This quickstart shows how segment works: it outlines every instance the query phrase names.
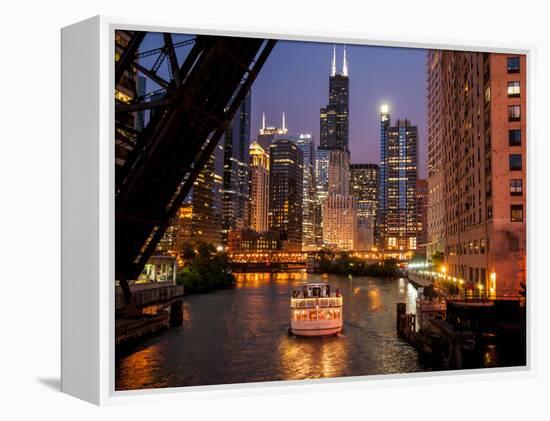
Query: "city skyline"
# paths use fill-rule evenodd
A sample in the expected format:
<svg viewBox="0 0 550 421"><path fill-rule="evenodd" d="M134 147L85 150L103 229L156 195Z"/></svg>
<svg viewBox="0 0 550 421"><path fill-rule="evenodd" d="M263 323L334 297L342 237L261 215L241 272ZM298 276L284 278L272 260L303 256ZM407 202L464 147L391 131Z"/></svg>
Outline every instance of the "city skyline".
<svg viewBox="0 0 550 421"><path fill-rule="evenodd" d="M371 163L380 164L379 137L379 109L382 104L387 104L394 118L406 118L418 125L419 151L419 178L427 178L427 132L425 86L425 67L426 49L345 44L347 53L347 70L350 82L349 129L349 147L352 154L352 163ZM251 141L255 141L262 126L264 112L267 126L281 127L283 111L286 118L286 127L290 135L312 133L318 147L320 139L319 109L326 105L329 88L327 82L332 70L333 49L336 45L336 71L342 71L344 44L279 40L270 55L251 88ZM148 33L143 42L143 50L157 48L162 42L162 33ZM185 41L194 36L174 33L175 41ZM184 58L189 52L191 47L183 47L177 50ZM149 91L159 88L154 81L148 80ZM153 64L154 57L143 58L143 64ZM160 68L159 73L163 76L164 69Z"/></svg>
<svg viewBox="0 0 550 421"><path fill-rule="evenodd" d="M352 154L351 163L380 163L379 140L379 109L382 104L388 104L394 118L406 118L418 125L419 149L419 178L427 177L426 140L425 58L426 50L405 48L379 47L346 44L348 74L350 79L349 132L349 147ZM263 112L269 126L281 127L282 112L285 112L286 127L291 134L312 132L318 147L320 139L319 108L326 105L329 88L327 82L330 75L334 45L336 45L336 68L339 73L342 69L344 44L340 44L288 41L279 41L254 84L252 90L251 126L253 140L262 126ZM304 66L286 66L298 60L308 64ZM402 68L409 69L405 74Z"/></svg>

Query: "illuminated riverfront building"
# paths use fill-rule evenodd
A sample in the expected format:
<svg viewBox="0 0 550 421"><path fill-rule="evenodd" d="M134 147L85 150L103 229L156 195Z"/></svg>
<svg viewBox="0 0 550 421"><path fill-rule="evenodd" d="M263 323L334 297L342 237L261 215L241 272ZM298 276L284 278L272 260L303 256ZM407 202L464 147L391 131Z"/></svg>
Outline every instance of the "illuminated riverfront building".
<svg viewBox="0 0 550 421"><path fill-rule="evenodd" d="M251 95L249 91L236 113L230 126L225 132L222 142L224 150L223 191L222 239L224 244L226 244L228 231L233 228L240 228L244 227L247 214L247 208L249 197L249 165L250 127Z"/></svg>
<svg viewBox="0 0 550 421"><path fill-rule="evenodd" d="M256 140L264 150L269 151L269 148L273 141L280 139L287 138L288 130L286 127L286 119L284 111L282 114L282 124L280 128L273 126L268 126L266 122L266 117L265 113L262 113L262 128L260 129Z"/></svg>
<svg viewBox="0 0 550 421"><path fill-rule="evenodd" d="M381 108L381 153L380 176L379 211L380 243L385 250L397 250L404 251L417 249L417 237L418 233L416 203L417 165L418 158L417 151L418 136L417 127L412 125L407 119L402 120L398 119L395 126L391 126L391 120L388 106L384 104Z"/></svg>
<svg viewBox="0 0 550 421"><path fill-rule="evenodd" d="M378 206L379 166L375 164L370 164L350 164L350 193L356 198L357 206L357 229L358 233L357 246L357 250L369 250L375 247L376 225Z"/></svg>
<svg viewBox="0 0 550 421"><path fill-rule="evenodd" d="M357 241L357 211L355 198L349 195L335 194L331 194L325 201L323 207L323 240L325 245L337 250L352 251L356 249Z"/></svg>
<svg viewBox="0 0 550 421"><path fill-rule="evenodd" d="M257 232L268 231L268 216L269 194L269 174L270 170L269 163L269 155L257 142L253 142L250 147L250 184L249 188L250 192L250 197L248 209L248 224L251 229Z"/></svg>
<svg viewBox="0 0 550 421"><path fill-rule="evenodd" d="M279 139L272 143L269 150L270 160L269 210L269 230L278 232L285 250L300 251L302 247L303 193L303 152L295 143L287 139Z"/></svg>
<svg viewBox="0 0 550 421"><path fill-rule="evenodd" d="M338 250L354 251L357 246L357 209L355 197L349 194L349 180L350 162L349 151L335 149L330 151L329 167L328 195L323 204L322 216L323 220L323 243L328 246Z"/></svg>
<svg viewBox="0 0 550 421"><path fill-rule="evenodd" d="M303 202L302 209L303 213L302 228L302 250L312 250L316 248L315 229L316 184L315 181L315 148L313 134L305 133L291 138L303 152Z"/></svg>
<svg viewBox="0 0 550 421"><path fill-rule="evenodd" d="M442 50L427 50L426 68L427 82L426 88L427 102L427 142L428 198L427 221L427 233L428 239L426 247L426 257L429 262L434 255L443 253L444 249L445 225L445 205L444 201L445 173L443 166L443 131L444 117L442 113L443 102L443 85Z"/></svg>
<svg viewBox="0 0 550 421"><path fill-rule="evenodd" d="M234 229L229 232L228 239L228 252L231 253L251 253L249 252L257 253L281 250L281 242L279 232L271 231L258 232L251 229Z"/></svg>
<svg viewBox="0 0 550 421"><path fill-rule="evenodd" d="M444 247L445 264L450 275L461 278L467 283L473 283L490 294L517 295L522 281L526 281L526 201L525 197L526 179L526 60L524 55L447 51L441 51L427 56L428 80L427 95L438 85L441 90L441 101L428 102L428 116L441 122L441 134L432 138L437 144L427 151L432 161L441 163L443 189L438 193L443 201L445 214ZM432 211L429 224L434 222ZM436 201L430 199L430 207ZM430 189L430 197L435 193Z"/></svg>

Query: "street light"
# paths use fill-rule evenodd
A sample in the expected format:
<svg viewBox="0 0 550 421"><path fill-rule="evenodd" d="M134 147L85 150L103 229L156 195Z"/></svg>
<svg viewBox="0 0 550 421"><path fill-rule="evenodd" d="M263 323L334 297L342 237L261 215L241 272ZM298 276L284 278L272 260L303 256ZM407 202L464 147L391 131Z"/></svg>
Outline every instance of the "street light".
<svg viewBox="0 0 550 421"><path fill-rule="evenodd" d="M495 291L496 287L496 272L493 270L490 275L490 288L489 288L492 295Z"/></svg>

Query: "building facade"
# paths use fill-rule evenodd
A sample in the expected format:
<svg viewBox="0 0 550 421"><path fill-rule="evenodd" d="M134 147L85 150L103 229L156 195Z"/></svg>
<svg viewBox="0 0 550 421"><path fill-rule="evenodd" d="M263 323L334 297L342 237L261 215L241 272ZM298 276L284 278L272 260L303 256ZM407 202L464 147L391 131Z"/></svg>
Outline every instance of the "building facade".
<svg viewBox="0 0 550 421"><path fill-rule="evenodd" d="M444 250L445 224L445 205L444 201L445 173L443 166L444 159L443 146L443 137L444 124L442 111L443 103L443 64L442 60L443 52L439 50L428 50L426 57L426 68L427 82L426 86L427 118L427 149L428 193L427 228L428 241L426 247L426 255L427 261L431 261L434 255L442 254Z"/></svg>
<svg viewBox="0 0 550 421"><path fill-rule="evenodd" d="M249 184L250 197L248 209L248 226L253 230L257 232L268 231L269 183L269 155L257 142L253 142L250 147L249 156L250 154L250 186Z"/></svg>
<svg viewBox="0 0 550 421"><path fill-rule="evenodd" d="M357 204L354 196L349 195L349 187L350 155L348 150L334 149L330 151L329 160L329 165L328 196L324 201L322 213L323 223L323 244L336 250L353 251L357 249Z"/></svg>
<svg viewBox="0 0 550 421"><path fill-rule="evenodd" d="M350 163L350 154L348 150L332 149L329 154L328 177L328 195L336 194L345 195L349 195L349 185Z"/></svg>
<svg viewBox="0 0 550 421"><path fill-rule="evenodd" d="M118 172L123 165L132 150L134 145L133 137L133 130L140 130L139 122L134 113L125 113L121 121L121 115L117 112L115 128L115 171ZM115 101L118 103L130 103L137 95L137 90L139 89L137 72L133 67L129 67L124 73L120 80L115 87ZM115 33L115 61L119 60L124 50L126 49L131 38L131 33L127 31L117 30Z"/></svg>
<svg viewBox="0 0 550 421"><path fill-rule="evenodd" d="M439 111L443 129L441 140L443 154L445 221L444 252L445 264L449 273L470 285L475 285L493 295L517 295L521 285L526 279L526 167L526 61L524 55L442 51L441 56L442 105Z"/></svg>
<svg viewBox="0 0 550 421"><path fill-rule="evenodd" d="M417 250L424 252L426 251L428 240L427 218L428 204L428 181L425 179L418 179L417 182L416 196L417 228Z"/></svg>
<svg viewBox="0 0 550 421"><path fill-rule="evenodd" d="M322 210L323 204L328 195L328 170L329 166L330 150L319 147L317 147L315 165L316 189L315 212L315 238L317 246L323 245L322 216Z"/></svg>
<svg viewBox="0 0 550 421"><path fill-rule="evenodd" d="M270 158L269 208L269 229L279 233L279 237L285 250L300 251L302 247L303 193L303 154L301 149L293 142L287 139L280 139L274 141L270 146L269 154Z"/></svg>
<svg viewBox="0 0 550 421"><path fill-rule="evenodd" d="M416 200L417 170L418 155L417 151L418 139L417 127L412 125L408 119L398 119L395 126L391 126L391 121L388 106L384 105L381 109L381 156L379 209L381 246L386 250L398 250L402 252L411 252L417 250L417 223Z"/></svg>
<svg viewBox="0 0 550 421"><path fill-rule="evenodd" d="M178 255L186 243L193 244L200 242L210 243L216 247L222 246L221 226L222 212L223 147L219 144L195 180L191 190L185 199L157 247L157 252Z"/></svg>
<svg viewBox="0 0 550 421"><path fill-rule="evenodd" d="M249 252L258 253L281 250L281 243L279 233L275 231L269 231L259 232L246 228L244 229L234 229L229 232L228 239L228 252L230 253Z"/></svg>
<svg viewBox="0 0 550 421"><path fill-rule="evenodd" d="M357 209L355 197L348 195L338 194L330 194L324 203L323 210L323 240L325 245L333 249L345 251L353 251L357 249Z"/></svg>
<svg viewBox="0 0 550 421"><path fill-rule="evenodd" d="M376 223L377 219L378 206L379 174L379 165L366 163L367 164L350 164L350 194L355 197L357 204L357 251L370 250L376 246L377 227Z"/></svg>
<svg viewBox="0 0 550 421"><path fill-rule="evenodd" d="M316 249L315 229L316 184L315 177L315 147L313 134L308 133L303 133L291 138L303 152L303 203L302 208L303 212L302 231L302 250L312 250Z"/></svg>
<svg viewBox="0 0 550 421"><path fill-rule="evenodd" d="M222 197L223 203L222 228L222 243L227 246L227 235L230 229L237 228L242 228L246 225L247 207L249 199L249 161L250 131L251 95L249 91L235 115L231 124L225 132L223 139L224 158L223 187Z"/></svg>

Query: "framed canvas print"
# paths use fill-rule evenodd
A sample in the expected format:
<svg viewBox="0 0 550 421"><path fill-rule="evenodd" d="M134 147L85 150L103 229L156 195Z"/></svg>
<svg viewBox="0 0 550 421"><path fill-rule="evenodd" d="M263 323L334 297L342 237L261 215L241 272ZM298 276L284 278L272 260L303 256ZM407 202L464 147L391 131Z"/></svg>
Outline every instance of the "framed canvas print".
<svg viewBox="0 0 550 421"><path fill-rule="evenodd" d="M188 397L197 392L214 395L270 387L292 390L371 382L382 377L411 382L465 373L479 377L532 371L528 317L532 310L527 260L531 47L436 44L413 40L365 39L359 34L243 32L236 28L182 28L169 24L98 17L62 29L62 191L63 197L62 276L62 391L98 403L171 396Z"/></svg>

